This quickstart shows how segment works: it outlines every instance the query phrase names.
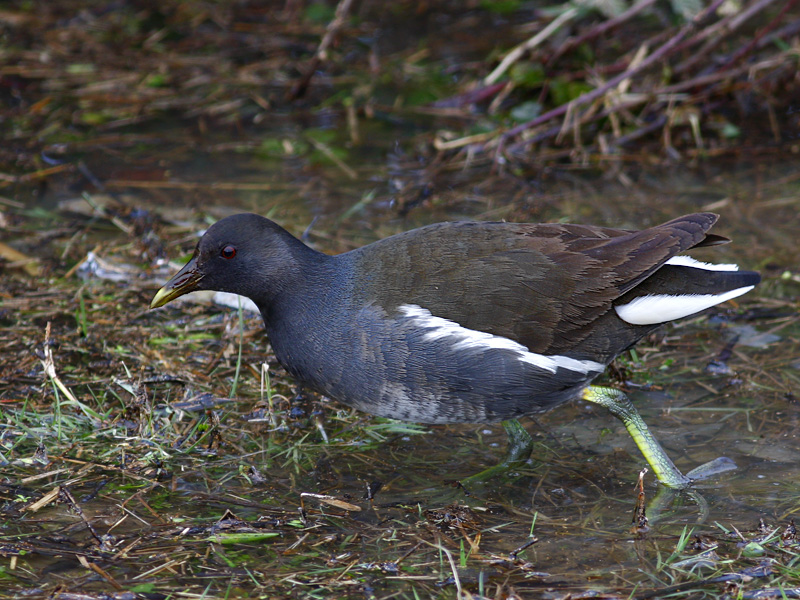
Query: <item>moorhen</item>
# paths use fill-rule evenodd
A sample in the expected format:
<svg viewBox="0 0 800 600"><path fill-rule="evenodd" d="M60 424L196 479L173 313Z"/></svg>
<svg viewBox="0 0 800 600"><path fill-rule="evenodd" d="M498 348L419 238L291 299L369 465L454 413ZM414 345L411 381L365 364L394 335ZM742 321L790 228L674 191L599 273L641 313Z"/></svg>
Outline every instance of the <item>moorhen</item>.
<svg viewBox="0 0 800 600"><path fill-rule="evenodd" d="M625 394L612 388L589 386L614 358L664 322L685 317L748 292L760 281L760 275L731 264L713 265L680 254L689 249L726 243L727 239L708 232L719 216L709 213L689 214L641 231L570 224L529 224L498 222L448 222L417 228L333 257L313 250L272 221L254 214L235 214L212 225L199 240L192 259L153 297L151 308L159 307L194 290L226 291L249 297L258 306L277 359L298 382L347 405L380 416L421 423L477 423L503 421L548 410L577 397L606 406L621 419L661 481L669 487L686 487L695 478L682 475L652 436Z"/></svg>

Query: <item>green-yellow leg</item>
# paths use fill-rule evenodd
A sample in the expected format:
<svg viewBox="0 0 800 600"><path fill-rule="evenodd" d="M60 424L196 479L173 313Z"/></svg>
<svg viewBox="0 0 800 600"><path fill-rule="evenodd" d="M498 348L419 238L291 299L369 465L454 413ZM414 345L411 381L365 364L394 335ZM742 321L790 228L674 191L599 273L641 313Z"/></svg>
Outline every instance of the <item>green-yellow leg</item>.
<svg viewBox="0 0 800 600"><path fill-rule="evenodd" d="M533 440L526 430L517 419L513 419L501 422L508 437L508 443L506 455L503 460L499 463L465 479L461 482L476 482L485 481L497 475L504 474L511 470L520 466L525 463L531 454L533 446Z"/></svg>
<svg viewBox="0 0 800 600"><path fill-rule="evenodd" d="M596 386L589 386L582 394L584 400L604 406L616 417L620 419L661 483L672 488L687 488L693 481L736 468L731 460L723 457L702 465L685 475L680 472L654 437L626 394L613 388Z"/></svg>

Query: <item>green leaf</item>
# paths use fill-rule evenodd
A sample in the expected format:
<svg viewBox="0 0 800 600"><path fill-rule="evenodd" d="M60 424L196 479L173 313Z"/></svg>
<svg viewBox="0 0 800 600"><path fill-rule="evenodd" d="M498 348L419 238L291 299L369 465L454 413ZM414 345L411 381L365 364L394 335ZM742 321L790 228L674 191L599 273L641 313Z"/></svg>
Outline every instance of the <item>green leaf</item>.
<svg viewBox="0 0 800 600"><path fill-rule="evenodd" d="M756 542L750 542L746 544L743 550L743 555L747 557L758 557L763 556L766 552L764 547L760 544Z"/></svg>
<svg viewBox="0 0 800 600"><path fill-rule="evenodd" d="M87 63L78 63L74 64L67 65L67 73L75 75L86 74L90 74L95 72L95 65Z"/></svg>
<svg viewBox="0 0 800 600"><path fill-rule="evenodd" d="M540 87L545 79L545 73L543 65L537 62L521 61L514 64L509 70L509 76L511 80L521 87Z"/></svg>
<svg viewBox="0 0 800 600"><path fill-rule="evenodd" d="M315 23L325 24L331 21L335 15L335 9L334 7L322 2L315 2L308 6L305 12L306 19Z"/></svg>
<svg viewBox="0 0 800 600"><path fill-rule="evenodd" d="M88 111L81 114L80 117L81 122L87 125L101 125L111 120L110 116L106 115L101 112Z"/></svg>
<svg viewBox="0 0 800 600"><path fill-rule="evenodd" d="M741 129L732 123L728 122L723 125L721 132L722 136L729 139L741 137Z"/></svg>
<svg viewBox="0 0 800 600"><path fill-rule="evenodd" d="M583 81L567 81L563 78L559 77L551 81L551 96L554 105L559 106L565 104L587 92L594 88Z"/></svg>
<svg viewBox="0 0 800 600"><path fill-rule="evenodd" d="M503 15L506 15L518 10L521 4L521 0L481 0L480 4L481 8L490 12Z"/></svg>
<svg viewBox="0 0 800 600"><path fill-rule="evenodd" d="M238 533L216 534L207 538L206 541L219 543L225 545L257 542L266 540L280 536L280 533L276 532L244 532Z"/></svg>
<svg viewBox="0 0 800 600"><path fill-rule="evenodd" d="M165 87L168 83L166 75L158 73L154 73L147 76L144 81L144 85L151 88L158 88Z"/></svg>
<svg viewBox="0 0 800 600"><path fill-rule="evenodd" d="M535 101L527 101L516 106L511 110L510 115L513 120L517 122L526 122L536 118L541 114L542 110L541 104Z"/></svg>

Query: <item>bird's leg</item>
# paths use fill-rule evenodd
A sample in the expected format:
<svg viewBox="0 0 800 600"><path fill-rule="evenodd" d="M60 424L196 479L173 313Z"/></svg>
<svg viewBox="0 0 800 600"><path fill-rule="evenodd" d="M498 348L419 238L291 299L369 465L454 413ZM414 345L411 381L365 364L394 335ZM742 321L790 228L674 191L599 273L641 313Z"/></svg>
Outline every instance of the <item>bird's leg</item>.
<svg viewBox="0 0 800 600"><path fill-rule="evenodd" d="M485 481L497 475L505 473L524 464L531 454L533 446L533 440L530 435L517 419L512 419L501 422L506 432L508 440L506 455L501 462L478 473L463 479L462 482L478 482Z"/></svg>
<svg viewBox="0 0 800 600"><path fill-rule="evenodd" d="M721 457L694 469L685 476L680 472L654 437L626 394L613 388L596 386L590 386L583 391L582 399L606 407L614 416L620 419L658 478L667 487L679 489L689 487L693 481L706 478L737 467L729 458Z"/></svg>
<svg viewBox="0 0 800 600"><path fill-rule="evenodd" d="M508 445L505 457L502 464L507 465L509 469L523 464L530 457L533 447L533 439L527 431L517 419L510 419L502 422L508 438Z"/></svg>

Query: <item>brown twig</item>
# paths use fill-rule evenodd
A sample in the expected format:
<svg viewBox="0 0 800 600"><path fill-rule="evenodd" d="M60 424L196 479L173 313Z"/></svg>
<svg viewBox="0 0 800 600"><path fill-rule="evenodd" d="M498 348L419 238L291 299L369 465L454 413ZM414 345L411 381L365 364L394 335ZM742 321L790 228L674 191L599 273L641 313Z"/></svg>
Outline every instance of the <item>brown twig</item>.
<svg viewBox="0 0 800 600"><path fill-rule="evenodd" d="M744 65L725 71L716 71L712 73L702 75L664 87L659 92L665 94L672 94L718 82L722 80L729 79L746 72L751 71L758 71L762 69L780 65L789 55L794 53L793 49L756 63ZM695 95L695 98L709 95L712 89L705 89L699 95Z"/></svg>
<svg viewBox="0 0 800 600"><path fill-rule="evenodd" d="M750 43L740 49L720 67L720 71L725 71L729 69L745 56L749 54L757 45L760 40L780 23L782 22L783 18L790 8L797 4L798 0L789 0L785 4L780 12L774 17L772 21L754 35ZM768 3L768 0L763 0L757 4L763 4Z"/></svg>
<svg viewBox="0 0 800 600"><path fill-rule="evenodd" d="M753 65L745 65L724 73L717 72L701 76L658 90L658 97L673 97L677 92L725 80L751 70L757 70L781 63L781 56L771 58ZM599 121L622 109L628 109L653 100L653 95L643 94L633 99L620 102L614 106L594 114L586 110L578 119L581 125ZM652 121L641 127L610 142L609 148L623 146L637 139L660 129L668 120L667 115L659 115ZM563 124L551 127L526 140L509 148L508 152L518 152L523 148L558 136L563 130ZM695 101L710 95L714 88L705 88L698 94L691 96L691 100ZM585 149L590 152L595 149L597 145L591 145Z"/></svg>
<svg viewBox="0 0 800 600"><path fill-rule="evenodd" d="M518 45L509 52L500 63L490 74L485 77L483 82L486 86L494 84L507 70L527 52L534 48L560 28L563 24L570 20L578 14L577 8L568 8L555 19L549 23L546 27L524 42Z"/></svg>
<svg viewBox="0 0 800 600"><path fill-rule="evenodd" d="M41 361L45 375L50 378L51 382L67 397L69 401L79 405L77 400L70 390L65 386L56 372L51 341L51 322L47 321L45 331L45 339L43 347L44 359Z"/></svg>
<svg viewBox="0 0 800 600"><path fill-rule="evenodd" d="M693 52L691 57L678 64L673 70L673 75L679 75L691 69L706 56L714 48L748 20L751 17L773 3L776 0L760 0L741 11L725 16L716 23L706 28L694 36L683 45L681 49L688 48L703 40L708 40L701 48Z"/></svg>
<svg viewBox="0 0 800 600"><path fill-rule="evenodd" d="M715 11L725 0L715 0L712 4L683 27L675 35L636 66L628 69L597 88L528 122L519 125L502 134L500 143L525 131L572 111L576 108L592 102L603 96L607 92L625 80L636 75L669 55L691 31L695 29L700 22ZM516 150L516 145L510 149Z"/></svg>
<svg viewBox="0 0 800 600"><path fill-rule="evenodd" d="M571 49L603 35L604 34L629 20L638 14L643 10L655 4L656 0L642 0L617 16L602 22L598 25L590 29L579 36L571 38L561 45L549 59L546 64L547 68L551 66L565 53Z"/></svg>
<svg viewBox="0 0 800 600"><path fill-rule="evenodd" d="M756 71L776 65L781 64L783 57L791 51L755 64L744 65L723 73L717 72L703 75L662 88L658 90L658 96L665 98L672 97L676 94L690 89L717 83L752 70ZM583 125L607 118L613 113L623 109L629 109L653 100L654 94L642 95L633 99L621 102L596 114L586 111L578 118L580 124ZM664 114L646 125L611 142L610 147L622 146L634 140L657 130L669 120ZM563 125L558 125L550 128L509 148L508 152L518 152L521 148L532 145L557 136L563 129ZM709 96L717 86L704 88L698 93L691 96L691 100L695 101ZM589 150L595 147L590 145Z"/></svg>
<svg viewBox="0 0 800 600"><path fill-rule="evenodd" d="M314 74L321 64L328 59L327 51L334 39L336 35L345 23L345 19L351 7L352 0L340 0L337 6L334 18L328 25L326 32L322 39L314 56L309 64L305 74L291 89L288 95L288 100L292 101L303 96L307 89Z"/></svg>

